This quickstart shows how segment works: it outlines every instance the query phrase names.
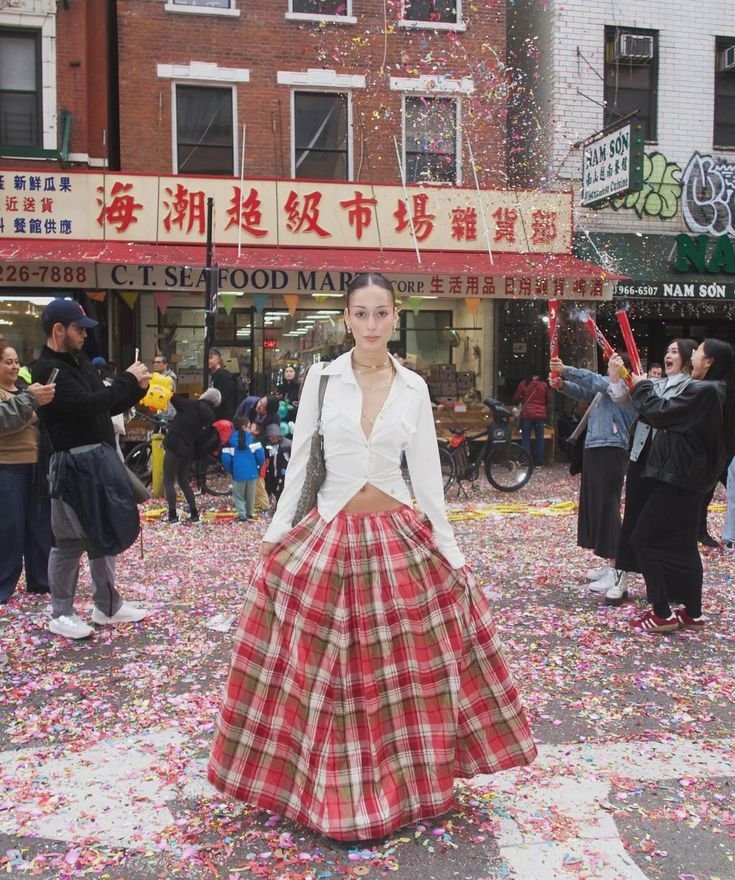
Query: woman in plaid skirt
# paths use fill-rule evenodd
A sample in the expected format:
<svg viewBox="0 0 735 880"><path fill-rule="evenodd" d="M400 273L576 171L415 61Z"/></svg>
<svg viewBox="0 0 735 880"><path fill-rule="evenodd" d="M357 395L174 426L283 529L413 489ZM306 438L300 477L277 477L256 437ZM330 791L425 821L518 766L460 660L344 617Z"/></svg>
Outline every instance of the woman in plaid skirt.
<svg viewBox="0 0 735 880"><path fill-rule="evenodd" d="M246 802L287 817L332 838L349 841L382 837L408 823L441 815L452 807L454 780L527 764L536 756L535 745L495 631L487 601L468 570L446 517L433 414L425 381L389 356L387 345L399 319L391 284L380 274L360 274L348 286L344 321L355 340L354 348L331 363L314 366L305 379L284 488L245 601L208 768L208 778L218 789ZM320 415L327 472L314 509L299 522L292 524L307 471L311 439L319 418L320 376L328 377ZM415 512L398 464L404 453L416 498L425 519Z"/></svg>

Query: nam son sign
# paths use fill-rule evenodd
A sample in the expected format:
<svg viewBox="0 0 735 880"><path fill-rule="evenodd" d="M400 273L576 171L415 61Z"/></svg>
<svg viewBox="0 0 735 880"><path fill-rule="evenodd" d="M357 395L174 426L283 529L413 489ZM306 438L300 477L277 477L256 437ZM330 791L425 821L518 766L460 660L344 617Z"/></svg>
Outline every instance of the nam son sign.
<svg viewBox="0 0 735 880"><path fill-rule="evenodd" d="M610 198L642 189L643 163L643 146L642 127L639 123L631 122L614 130L595 136L585 144L583 152L582 206L593 206Z"/></svg>

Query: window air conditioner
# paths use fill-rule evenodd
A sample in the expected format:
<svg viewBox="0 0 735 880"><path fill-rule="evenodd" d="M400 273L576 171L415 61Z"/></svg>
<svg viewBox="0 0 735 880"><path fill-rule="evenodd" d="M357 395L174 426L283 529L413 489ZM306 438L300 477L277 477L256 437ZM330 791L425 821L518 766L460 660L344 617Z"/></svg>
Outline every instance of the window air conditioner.
<svg viewBox="0 0 735 880"><path fill-rule="evenodd" d="M723 50L720 57L720 70L722 71L735 70L735 44Z"/></svg>
<svg viewBox="0 0 735 880"><path fill-rule="evenodd" d="M644 63L650 61L654 58L654 36L631 33L622 33L618 35L616 43L616 58L619 60L636 61L640 63Z"/></svg>

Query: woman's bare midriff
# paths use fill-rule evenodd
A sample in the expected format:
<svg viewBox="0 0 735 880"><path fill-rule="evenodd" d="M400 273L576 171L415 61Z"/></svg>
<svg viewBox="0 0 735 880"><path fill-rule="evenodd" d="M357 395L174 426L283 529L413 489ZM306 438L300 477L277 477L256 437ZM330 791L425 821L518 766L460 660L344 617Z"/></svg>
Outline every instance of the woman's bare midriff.
<svg viewBox="0 0 735 880"><path fill-rule="evenodd" d="M398 509L404 506L404 504L367 482L347 503L342 510L346 513L355 513L359 514L384 512Z"/></svg>

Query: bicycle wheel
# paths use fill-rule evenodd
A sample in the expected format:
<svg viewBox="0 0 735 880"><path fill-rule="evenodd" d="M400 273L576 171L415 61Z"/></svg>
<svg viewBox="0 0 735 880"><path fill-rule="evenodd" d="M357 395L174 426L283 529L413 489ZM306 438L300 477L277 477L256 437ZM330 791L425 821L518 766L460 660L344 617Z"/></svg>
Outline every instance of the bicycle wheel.
<svg viewBox="0 0 735 880"><path fill-rule="evenodd" d="M488 481L497 489L504 492L512 492L520 489L527 484L532 474L534 465L530 453L517 443L510 442L493 447L485 462L485 470Z"/></svg>
<svg viewBox="0 0 735 880"><path fill-rule="evenodd" d="M443 446L439 446L439 455L442 477L444 493L446 493L448 489L455 477L455 465L453 456L447 448Z"/></svg>
<svg viewBox="0 0 735 880"><path fill-rule="evenodd" d="M152 477L151 454L151 447L150 442L141 442L133 447L124 459L125 465L148 487L151 483Z"/></svg>
<svg viewBox="0 0 735 880"><path fill-rule="evenodd" d="M209 494L217 496L226 496L231 494L231 477L227 472L219 458L210 454L196 462L197 476L201 494Z"/></svg>

